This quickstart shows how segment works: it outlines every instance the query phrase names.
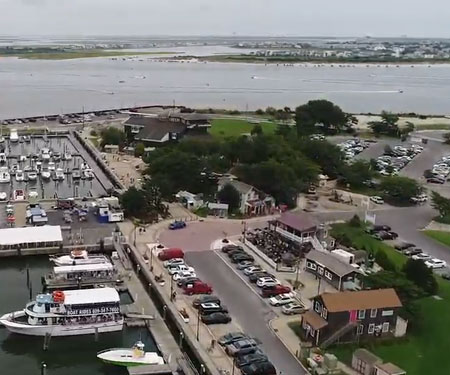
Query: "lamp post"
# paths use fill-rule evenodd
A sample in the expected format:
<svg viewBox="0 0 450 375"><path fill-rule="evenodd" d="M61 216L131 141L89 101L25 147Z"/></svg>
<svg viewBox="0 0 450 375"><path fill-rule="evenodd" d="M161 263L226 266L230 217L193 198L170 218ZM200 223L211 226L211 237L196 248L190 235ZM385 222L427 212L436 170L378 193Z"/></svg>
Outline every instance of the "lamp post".
<svg viewBox="0 0 450 375"><path fill-rule="evenodd" d="M197 322L196 337L197 341L199 341L199 333L200 317L200 313L198 309L197 314Z"/></svg>
<svg viewBox="0 0 450 375"><path fill-rule="evenodd" d="M235 371L236 359L236 357L233 357L232 368L232 375L234 375Z"/></svg>
<svg viewBox="0 0 450 375"><path fill-rule="evenodd" d="M153 253L155 249L155 246L153 246L150 251L150 271L153 272Z"/></svg>
<svg viewBox="0 0 450 375"><path fill-rule="evenodd" d="M296 276L294 284L294 290L298 289L297 288L299 275L300 263L300 258L298 258L296 264Z"/></svg>
<svg viewBox="0 0 450 375"><path fill-rule="evenodd" d="M173 276L171 276L170 279L170 301L174 302L173 301Z"/></svg>

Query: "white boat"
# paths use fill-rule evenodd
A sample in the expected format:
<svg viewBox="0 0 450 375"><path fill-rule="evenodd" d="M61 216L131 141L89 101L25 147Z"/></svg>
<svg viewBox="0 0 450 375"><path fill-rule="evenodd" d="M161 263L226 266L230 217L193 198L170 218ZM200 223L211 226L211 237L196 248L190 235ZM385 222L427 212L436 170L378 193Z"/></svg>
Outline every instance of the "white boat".
<svg viewBox="0 0 450 375"><path fill-rule="evenodd" d="M85 169L84 171L83 169L83 174L84 178L90 180L94 178L94 174L92 170L90 169Z"/></svg>
<svg viewBox="0 0 450 375"><path fill-rule="evenodd" d="M41 153L41 157L42 161L46 162L50 160L51 154L51 153L49 148L42 148Z"/></svg>
<svg viewBox="0 0 450 375"><path fill-rule="evenodd" d="M43 180L49 180L51 177L51 172L48 170L44 170L41 172L41 176Z"/></svg>
<svg viewBox="0 0 450 375"><path fill-rule="evenodd" d="M54 162L49 162L48 165L48 169L49 171L53 171L57 168L56 167Z"/></svg>
<svg viewBox="0 0 450 375"><path fill-rule="evenodd" d="M5 314L0 318L0 322L11 332L25 335L40 336L50 335L55 336L63 336L82 335L108 332L121 331L123 327L123 318L120 312L120 299L117 290L113 288L99 288L95 289L86 289L62 291L56 291L51 294L43 294L37 295L36 300L27 304L25 309Z"/></svg>
<svg viewBox="0 0 450 375"><path fill-rule="evenodd" d="M9 215L13 215L14 213L14 206L11 204L7 204L6 207L6 214Z"/></svg>
<svg viewBox="0 0 450 375"><path fill-rule="evenodd" d="M141 341L137 341L132 348L117 348L104 350L97 353L97 358L103 361L103 362L119 366L124 366L128 367L144 365L163 365L165 360L155 352L144 352L144 345Z"/></svg>
<svg viewBox="0 0 450 375"><path fill-rule="evenodd" d="M31 170L27 172L27 177L28 181L36 181L36 180L38 176L37 177L37 172L35 170Z"/></svg>
<svg viewBox="0 0 450 375"><path fill-rule="evenodd" d="M30 199L35 198L39 197L38 196L38 192L35 190L31 190L28 194L28 196Z"/></svg>
<svg viewBox="0 0 450 375"><path fill-rule="evenodd" d="M23 140L27 143L31 142L31 137L28 135L24 135L23 138Z"/></svg>
<svg viewBox="0 0 450 375"><path fill-rule="evenodd" d="M15 177L17 182L25 181L24 180L25 176L23 171L19 169L18 170L17 168Z"/></svg>
<svg viewBox="0 0 450 375"><path fill-rule="evenodd" d="M14 143L18 142L19 138L18 134L17 129L11 129L10 133L10 137L9 138L10 142Z"/></svg>
<svg viewBox="0 0 450 375"><path fill-rule="evenodd" d="M81 178L81 174L79 168L73 168L72 173L72 177L75 181L76 180Z"/></svg>
<svg viewBox="0 0 450 375"><path fill-rule="evenodd" d="M68 161L72 160L72 155L70 153L66 152L65 154L64 152L63 159L64 160Z"/></svg>
<svg viewBox="0 0 450 375"><path fill-rule="evenodd" d="M0 163L6 163L7 159L6 158L6 154L2 152L1 154L0 152Z"/></svg>
<svg viewBox="0 0 450 375"><path fill-rule="evenodd" d="M81 265L92 264L109 263L108 258L104 255L89 255L86 250L73 250L69 255L65 255L57 257L51 257L50 260L58 266Z"/></svg>
<svg viewBox="0 0 450 375"><path fill-rule="evenodd" d="M0 192L0 201L5 201L7 198L7 193L5 192Z"/></svg>
<svg viewBox="0 0 450 375"><path fill-rule="evenodd" d="M57 180L61 181L65 179L64 170L61 168L57 168L54 173L54 179Z"/></svg>
<svg viewBox="0 0 450 375"><path fill-rule="evenodd" d="M13 193L13 199L16 201L20 201L25 200L25 194L23 190L21 189L15 189Z"/></svg>
<svg viewBox="0 0 450 375"><path fill-rule="evenodd" d="M7 167L1 167L0 170L0 183L9 183L11 179L10 174Z"/></svg>

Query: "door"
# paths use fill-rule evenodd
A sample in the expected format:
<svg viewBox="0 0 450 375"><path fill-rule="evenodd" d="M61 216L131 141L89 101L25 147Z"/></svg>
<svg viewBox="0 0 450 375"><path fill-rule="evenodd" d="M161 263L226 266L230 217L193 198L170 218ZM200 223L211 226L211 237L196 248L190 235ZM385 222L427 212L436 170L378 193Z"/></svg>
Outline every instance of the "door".
<svg viewBox="0 0 450 375"><path fill-rule="evenodd" d="M352 322L358 321L357 320L357 310L351 310L350 313L350 317L349 321Z"/></svg>

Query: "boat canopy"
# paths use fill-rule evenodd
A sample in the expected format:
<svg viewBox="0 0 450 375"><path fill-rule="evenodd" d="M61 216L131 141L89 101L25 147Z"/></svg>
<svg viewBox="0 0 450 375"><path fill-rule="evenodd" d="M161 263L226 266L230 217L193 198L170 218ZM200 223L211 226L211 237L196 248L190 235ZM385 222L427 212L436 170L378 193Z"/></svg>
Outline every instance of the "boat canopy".
<svg viewBox="0 0 450 375"><path fill-rule="evenodd" d="M78 265L64 266L54 267L54 271L55 275L61 274L74 273L88 272L103 271L113 271L114 267L111 263L97 263L93 264L82 264Z"/></svg>
<svg viewBox="0 0 450 375"><path fill-rule="evenodd" d="M65 299L64 304L67 305L100 304L105 303L118 303L120 300L118 292L115 288L97 288L95 289L91 289L69 290L64 291Z"/></svg>

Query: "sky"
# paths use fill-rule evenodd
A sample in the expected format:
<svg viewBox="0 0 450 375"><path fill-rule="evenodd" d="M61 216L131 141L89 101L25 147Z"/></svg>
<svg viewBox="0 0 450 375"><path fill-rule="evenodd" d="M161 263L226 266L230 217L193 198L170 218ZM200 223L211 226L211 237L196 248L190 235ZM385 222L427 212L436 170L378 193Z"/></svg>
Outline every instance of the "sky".
<svg viewBox="0 0 450 375"><path fill-rule="evenodd" d="M450 37L450 0L444 0L311 0L307 1L303 0L0 0L0 35L52 35L56 36L71 35L128 35L139 36L162 35L256 35L291 36L376 36Z"/></svg>

